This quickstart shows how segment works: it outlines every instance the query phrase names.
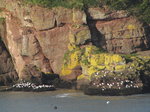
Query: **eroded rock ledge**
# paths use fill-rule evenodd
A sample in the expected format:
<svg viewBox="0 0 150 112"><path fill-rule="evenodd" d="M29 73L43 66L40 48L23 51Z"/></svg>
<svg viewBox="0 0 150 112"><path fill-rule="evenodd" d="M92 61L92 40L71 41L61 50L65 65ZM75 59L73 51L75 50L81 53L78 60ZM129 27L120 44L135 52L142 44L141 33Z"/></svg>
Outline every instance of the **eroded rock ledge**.
<svg viewBox="0 0 150 112"><path fill-rule="evenodd" d="M102 94L108 91L113 90L122 92L127 90L137 90L137 94L150 87L150 74L149 67L150 57L137 54L130 54L150 49L150 40L149 27L128 14L126 11L113 11L106 8L88 8L83 11L75 9L68 9L60 7L49 9L41 7L24 4L19 0L0 0L1 3L0 8L1 9L0 16L0 35L2 40L0 45L2 46L2 55L5 51L10 56L2 56L8 63L5 61L1 69L0 74L7 74L0 76L0 83L6 86L7 82L11 83L18 80L24 80L34 82L40 84L47 80L51 80L48 78L42 80L45 75L58 74L61 78L69 83L73 83L79 89L84 89L86 88L85 93L90 94L91 90ZM9 68L5 71L4 67ZM2 79L1 77L7 77Z"/></svg>

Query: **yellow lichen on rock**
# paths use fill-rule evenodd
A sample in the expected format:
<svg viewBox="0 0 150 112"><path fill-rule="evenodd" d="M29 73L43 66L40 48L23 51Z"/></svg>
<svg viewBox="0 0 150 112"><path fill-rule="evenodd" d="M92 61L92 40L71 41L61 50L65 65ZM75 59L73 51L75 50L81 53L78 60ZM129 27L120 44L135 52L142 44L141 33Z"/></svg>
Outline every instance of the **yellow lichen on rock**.
<svg viewBox="0 0 150 112"><path fill-rule="evenodd" d="M67 58L68 58L67 62L67 66L63 67L62 70L62 75L67 75L71 74L71 71L77 66L81 66L82 70L82 74L86 75L86 78L90 79L91 75L95 74L100 71L103 70L116 71L120 71L125 69L126 68L125 59L119 55L117 54L101 53L99 53L98 48L94 46L90 45L88 45L81 49L77 48L70 52L70 53ZM82 77L83 79L83 76Z"/></svg>
<svg viewBox="0 0 150 112"><path fill-rule="evenodd" d="M75 45L70 43L68 46L68 50L71 51L75 49L77 47Z"/></svg>
<svg viewBox="0 0 150 112"><path fill-rule="evenodd" d="M125 70L126 66L126 64L122 64L124 65L119 65L115 66L115 69L116 71Z"/></svg>
<svg viewBox="0 0 150 112"><path fill-rule="evenodd" d="M106 68L106 66L102 65L97 66L97 68L101 70L107 69Z"/></svg>
<svg viewBox="0 0 150 112"><path fill-rule="evenodd" d="M75 67L79 65L80 65L80 59L79 59L81 55L81 53L78 49L78 51L76 51L70 55L70 67L71 65L73 69Z"/></svg>
<svg viewBox="0 0 150 112"><path fill-rule="evenodd" d="M131 24L127 26L127 29L132 30L132 29L136 29L136 26Z"/></svg>
<svg viewBox="0 0 150 112"><path fill-rule="evenodd" d="M106 65L110 65L112 63L112 59L110 58L113 58L109 55L105 55L105 59L104 64Z"/></svg>
<svg viewBox="0 0 150 112"><path fill-rule="evenodd" d="M106 69L104 70L115 71L115 65L105 65Z"/></svg>
<svg viewBox="0 0 150 112"><path fill-rule="evenodd" d="M83 29L85 30L81 30L77 32L75 36L76 38L76 45L82 44L86 43L84 42L91 38L90 30L88 29Z"/></svg>
<svg viewBox="0 0 150 112"><path fill-rule="evenodd" d="M97 72L97 71L96 67L92 66L88 68L87 71L88 71L88 75L89 77L93 74Z"/></svg>
<svg viewBox="0 0 150 112"><path fill-rule="evenodd" d="M90 80L89 76L82 74L81 75L77 77L77 80L87 79Z"/></svg>
<svg viewBox="0 0 150 112"><path fill-rule="evenodd" d="M61 76L68 75L72 73L72 69L70 69L67 67L63 65L61 72Z"/></svg>
<svg viewBox="0 0 150 112"><path fill-rule="evenodd" d="M114 63L117 63L124 62L124 60L121 56L117 54L113 54L112 57Z"/></svg>
<svg viewBox="0 0 150 112"><path fill-rule="evenodd" d="M85 51L84 55L87 56L89 56L93 53L91 52L97 49L95 46L90 45L85 47Z"/></svg>
<svg viewBox="0 0 150 112"><path fill-rule="evenodd" d="M91 66L98 66L99 65L104 66L101 68L104 68L105 65L107 69L108 67L106 66L116 65L120 64L124 64L125 63L124 59L120 56L116 54L113 54L103 53L101 54L95 54L91 56L90 61Z"/></svg>
<svg viewBox="0 0 150 112"><path fill-rule="evenodd" d="M91 65L94 66L100 65L104 64L105 60L104 54L95 54L91 56L90 61Z"/></svg>
<svg viewBox="0 0 150 112"><path fill-rule="evenodd" d="M70 44L75 44L75 39L74 35L70 32L69 35L69 40Z"/></svg>
<svg viewBox="0 0 150 112"><path fill-rule="evenodd" d="M101 53L96 53L97 49L95 46L86 46L85 49L85 51L83 55L81 60L85 60L83 61L81 61L81 66L83 71L82 73L88 76L85 77L89 76L89 80L92 74L96 74L98 72L102 70L115 71L120 71L125 69L126 67L126 63L124 58L117 54ZM85 64L86 63L88 64Z"/></svg>
<svg viewBox="0 0 150 112"><path fill-rule="evenodd" d="M67 59L68 60L63 60L67 62L63 65L61 72L61 75L67 75L71 74L73 69L78 66L80 66L80 63L81 51L77 49L73 51L71 51L69 52L67 56L68 56Z"/></svg>

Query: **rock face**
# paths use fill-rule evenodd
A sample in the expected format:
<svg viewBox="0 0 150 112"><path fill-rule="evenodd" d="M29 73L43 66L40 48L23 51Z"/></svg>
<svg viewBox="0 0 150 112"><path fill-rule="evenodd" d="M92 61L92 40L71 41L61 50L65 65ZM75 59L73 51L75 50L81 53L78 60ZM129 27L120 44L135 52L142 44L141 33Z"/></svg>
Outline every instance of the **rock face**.
<svg viewBox="0 0 150 112"><path fill-rule="evenodd" d="M132 53L134 52L143 50L148 48L148 39L147 41L144 31L145 33L144 27L136 20L132 18L125 18L123 19L115 20L108 22L98 22L97 21L96 26L101 33L104 37L104 39L106 43L106 49L111 52L120 53ZM126 22L127 21L129 22Z"/></svg>
<svg viewBox="0 0 150 112"><path fill-rule="evenodd" d="M149 37L146 32L147 32L147 27L142 24L144 23L139 22L136 18L132 17L131 17L124 11L111 12L108 10L103 10L99 8L90 8L88 11L89 17L89 21L93 38L93 42L95 45L103 47L105 49L110 52L116 53L120 53L127 54L139 51L148 49L149 47Z"/></svg>
<svg viewBox="0 0 150 112"><path fill-rule="evenodd" d="M85 44L89 39L90 41L91 37L89 29L87 26L82 24L86 24L86 16L84 12L79 10L62 8L62 7L50 9L43 8L38 6L25 5L19 0L5 0L6 6L7 7L2 8L3 10L6 26L6 31L5 36L1 36L8 49L12 57L15 61L14 62L15 67L19 77L19 79L27 80L33 76L35 76L31 73L28 73L33 70L28 66L36 66L38 70L46 74L55 73L55 74L59 74L61 70L61 66L63 62L63 58L65 53L70 46L69 41L70 39L78 45L80 45ZM36 75L38 80L40 76L41 75ZM27 75L25 71L23 70L28 71Z"/></svg>
<svg viewBox="0 0 150 112"><path fill-rule="evenodd" d="M7 53L2 53L2 57L5 57L8 62L12 63L11 56L13 60L13 64L8 64L4 65L8 67L7 71L2 71L2 73L10 72L11 73L9 76L12 81L17 80L16 72L17 72L19 79L35 82L42 83L43 74L59 74L62 79L75 82L76 81L79 88L83 85L90 85L90 87L95 88L102 83L108 80L113 83L114 79L111 79L116 76L117 83L125 82L119 87L124 88L130 85L125 83L126 80L134 83L133 87L136 88L137 87L142 88L146 86L142 82L146 82L146 85L150 85L144 77L142 81L140 78L142 73L145 74L147 73L142 70L146 70L149 74L148 67L141 63L148 63L149 61L142 60L142 58L138 57L133 57L125 55L116 54L114 53L128 54L148 49L149 47L149 36L147 28L143 23L139 22L136 18L131 16L125 11L111 11L106 8L89 8L84 11L75 9L69 9L61 7L53 8L49 9L38 6L26 4L23 4L21 0L0 0L3 5L0 4L0 17L2 17L5 22L5 25L0 25L0 34L4 43L10 54L9 56L3 56ZM104 87L100 86L98 88L99 89L109 88L108 84L104 83ZM114 89L119 89L115 83L112 87ZM5 61L0 63L6 63ZM130 70L133 67L137 67ZM109 73L106 75L103 73ZM133 58L138 60L131 59Z"/></svg>
<svg viewBox="0 0 150 112"><path fill-rule="evenodd" d="M1 39L0 42L0 86L5 85L9 85L9 84L14 82L18 80L18 76L16 71L14 67L12 59L10 55L3 42L2 41ZM5 24L4 19L1 19L0 22L0 37L3 36L4 36L5 32L4 26Z"/></svg>

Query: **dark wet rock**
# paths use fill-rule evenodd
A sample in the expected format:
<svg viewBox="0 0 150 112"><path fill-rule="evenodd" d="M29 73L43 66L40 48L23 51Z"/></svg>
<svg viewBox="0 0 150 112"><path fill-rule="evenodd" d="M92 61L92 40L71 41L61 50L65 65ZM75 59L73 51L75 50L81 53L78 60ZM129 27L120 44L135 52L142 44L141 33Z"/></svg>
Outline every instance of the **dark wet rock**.
<svg viewBox="0 0 150 112"><path fill-rule="evenodd" d="M143 90L145 93L149 93L150 91L150 60L144 64L144 68L146 68L140 71L140 72L142 75L140 77L142 81L143 85Z"/></svg>
<svg viewBox="0 0 150 112"><path fill-rule="evenodd" d="M143 93L143 89L141 88L130 88L116 89L106 89L104 90L100 88L86 88L85 90L84 88L84 93L87 95L96 95L111 96L119 96L126 95L139 94Z"/></svg>
<svg viewBox="0 0 150 112"><path fill-rule="evenodd" d="M42 84L48 85L52 85L53 84L55 80L59 80L59 75L57 74L47 74L43 73L42 76L42 80L41 78Z"/></svg>
<svg viewBox="0 0 150 112"><path fill-rule="evenodd" d="M90 83L90 85L83 87L82 90L83 90L85 94L90 95L103 95L107 96L107 95L111 96L115 96L126 95L139 94L144 93L144 89L143 86L142 81L138 80L133 81L129 80L124 80L118 79L111 77L104 77L98 80L92 80L94 81Z"/></svg>
<svg viewBox="0 0 150 112"><path fill-rule="evenodd" d="M58 88L69 89L71 89L76 87L76 81L67 81L60 79L55 79L53 82L53 83L57 89Z"/></svg>
<svg viewBox="0 0 150 112"><path fill-rule="evenodd" d="M0 74L0 86L4 86L9 85L17 81L18 80L18 76L15 74L17 74L16 71L11 71L13 72L3 73L5 74Z"/></svg>

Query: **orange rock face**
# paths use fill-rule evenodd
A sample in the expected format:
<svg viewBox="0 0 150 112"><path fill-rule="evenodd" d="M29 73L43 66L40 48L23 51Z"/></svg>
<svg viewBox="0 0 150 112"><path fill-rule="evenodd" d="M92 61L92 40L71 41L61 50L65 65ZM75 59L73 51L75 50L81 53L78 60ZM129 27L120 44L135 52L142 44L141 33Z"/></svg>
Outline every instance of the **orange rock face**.
<svg viewBox="0 0 150 112"><path fill-rule="evenodd" d="M52 73L59 74L61 69L65 52L68 50L69 38L70 34L74 35L74 38L78 38L77 44L84 43L85 40L86 42L86 36L85 39L80 39L80 35L78 34L82 29L86 29L86 32L88 32L88 40L90 37L89 32L90 32L87 26L82 26L82 24L86 24L86 16L84 12L79 10L62 8L62 7L50 9L43 8L38 6L23 5L20 1L16 0L5 0L7 5L6 5L4 13L5 13L6 23L6 35L2 37L11 55L14 60L14 64L17 72L20 79L27 80L31 79L33 77L37 77L38 80L41 75L39 72L35 72L35 70L38 70L47 74L48 72L48 74ZM80 28L79 28L75 26L74 28L74 25L80 26ZM82 33L80 34L84 35L86 34ZM37 69L33 68L36 67Z"/></svg>
<svg viewBox="0 0 150 112"><path fill-rule="evenodd" d="M145 30L141 23L135 19L133 18L125 18L121 19L114 20L107 22L108 21L102 22L98 22L97 21L96 26L99 32L103 35L103 39L104 39L106 43L105 46L108 51L118 53L130 53L143 50L147 48L148 48L148 41L146 36L145 35Z"/></svg>
<svg viewBox="0 0 150 112"><path fill-rule="evenodd" d="M147 26L144 26L143 23L142 23L135 18L128 15L126 12L122 11L112 12L104 10L97 8L90 8L89 11L90 16L89 21L90 24L89 24L93 38L93 43L98 46L102 47L108 51L110 52L117 53L122 53L126 54L127 53L131 53L139 51L148 49L149 47L149 35L147 35ZM104 18L99 18L102 17Z"/></svg>
<svg viewBox="0 0 150 112"><path fill-rule="evenodd" d="M36 33L36 37L42 49L44 56L48 59L53 71L53 72L58 74L60 71L63 60L64 54L66 52L68 44L69 44L69 38L68 40L69 34L69 29L68 25L66 25L62 27L57 27L51 30L38 32Z"/></svg>

